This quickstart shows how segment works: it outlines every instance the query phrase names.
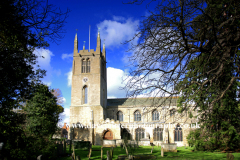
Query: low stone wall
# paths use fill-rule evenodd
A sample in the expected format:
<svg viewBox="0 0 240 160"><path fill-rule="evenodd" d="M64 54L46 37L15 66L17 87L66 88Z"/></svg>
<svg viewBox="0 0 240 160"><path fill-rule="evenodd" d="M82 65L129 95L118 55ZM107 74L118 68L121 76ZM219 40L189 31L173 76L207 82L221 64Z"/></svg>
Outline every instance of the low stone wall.
<svg viewBox="0 0 240 160"><path fill-rule="evenodd" d="M77 149L81 149L86 150L84 149L89 149L90 143L90 141L74 141L74 148Z"/></svg>
<svg viewBox="0 0 240 160"><path fill-rule="evenodd" d="M116 145L116 140L103 140L103 146L111 146L115 147Z"/></svg>
<svg viewBox="0 0 240 160"><path fill-rule="evenodd" d="M160 145L164 142L162 141L153 141L153 144L156 146L162 146Z"/></svg>
<svg viewBox="0 0 240 160"><path fill-rule="evenodd" d="M177 144L175 143L162 143L161 146L162 149L163 147L163 151L166 152L177 152Z"/></svg>
<svg viewBox="0 0 240 160"><path fill-rule="evenodd" d="M141 139L138 143L139 146L150 146L150 139Z"/></svg>
<svg viewBox="0 0 240 160"><path fill-rule="evenodd" d="M116 139L116 144L119 148L123 143L123 139Z"/></svg>

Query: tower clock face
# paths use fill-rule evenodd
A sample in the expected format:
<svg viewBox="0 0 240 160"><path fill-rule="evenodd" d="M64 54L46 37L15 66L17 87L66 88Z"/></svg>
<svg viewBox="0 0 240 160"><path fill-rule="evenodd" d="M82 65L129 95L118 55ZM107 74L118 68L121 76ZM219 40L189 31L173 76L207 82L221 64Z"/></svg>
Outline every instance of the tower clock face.
<svg viewBox="0 0 240 160"><path fill-rule="evenodd" d="M88 80L88 78L86 77L85 78L84 76L83 81L85 84Z"/></svg>

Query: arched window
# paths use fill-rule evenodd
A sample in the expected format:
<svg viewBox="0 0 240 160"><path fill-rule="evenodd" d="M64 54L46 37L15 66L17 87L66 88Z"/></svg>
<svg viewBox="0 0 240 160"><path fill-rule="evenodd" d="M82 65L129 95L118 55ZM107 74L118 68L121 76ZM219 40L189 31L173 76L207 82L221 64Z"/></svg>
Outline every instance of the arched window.
<svg viewBox="0 0 240 160"><path fill-rule="evenodd" d="M145 138L145 132L143 128L138 128L135 130L136 140L136 141L140 141L140 139Z"/></svg>
<svg viewBox="0 0 240 160"><path fill-rule="evenodd" d="M155 121L159 120L159 112L156 110L155 109L152 113L152 120Z"/></svg>
<svg viewBox="0 0 240 160"><path fill-rule="evenodd" d="M117 120L122 121L123 121L123 113L120 111L118 111L117 114Z"/></svg>
<svg viewBox="0 0 240 160"><path fill-rule="evenodd" d="M134 121L141 121L141 115L139 111L137 110L134 114Z"/></svg>
<svg viewBox="0 0 240 160"><path fill-rule="evenodd" d="M83 88L83 95L82 93L83 97L83 104L87 104L88 102L88 88L89 87L85 86Z"/></svg>
<svg viewBox="0 0 240 160"><path fill-rule="evenodd" d="M90 73L90 59L88 58L87 60L83 59L82 62L82 73Z"/></svg>
<svg viewBox="0 0 240 160"><path fill-rule="evenodd" d="M86 73L90 73L90 59L87 59L86 64L87 65L86 68Z"/></svg>
<svg viewBox="0 0 240 160"><path fill-rule="evenodd" d="M163 141L163 128L160 128L158 127L154 129L154 132L153 137L154 141Z"/></svg>
<svg viewBox="0 0 240 160"><path fill-rule="evenodd" d="M181 137L183 137L182 132L182 127L181 129L179 124L178 123L174 131L174 141L182 141L183 138Z"/></svg>

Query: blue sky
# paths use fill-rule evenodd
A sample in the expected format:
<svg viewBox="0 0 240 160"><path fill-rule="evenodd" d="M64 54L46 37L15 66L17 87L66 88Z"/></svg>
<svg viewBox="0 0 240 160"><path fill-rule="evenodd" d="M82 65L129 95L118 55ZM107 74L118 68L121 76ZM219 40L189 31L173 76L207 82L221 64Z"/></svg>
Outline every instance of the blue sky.
<svg viewBox="0 0 240 160"><path fill-rule="evenodd" d="M108 98L121 98L126 96L125 92L118 88L124 86L122 79L129 69L127 66L128 62L127 56L131 55L131 52L126 52L130 46L130 44L123 44L126 40L130 40L134 35L142 19L149 14L148 10L146 7L146 2L141 5L122 4L128 1L116 0L49 0L49 3L54 5L64 11L70 9L69 17L66 19L66 23L64 28L66 31L62 40L58 44L54 43L50 43L50 47L46 49L41 49L35 50L36 54L44 56L46 58L38 58L38 63L42 69L47 70L47 75L43 80L44 83L49 85L52 89L59 88L62 92L64 99L64 106L65 112L61 115L65 116L63 121L68 123L69 113L69 108L71 104L71 81L72 59L75 33L78 34L79 49L81 49L85 40L86 42L86 48L89 49L89 25L91 25L91 30L90 43L91 49L96 49L96 44L98 28L100 28L100 33L102 44L105 42L106 48L107 64ZM154 7L150 5L149 8ZM133 43L136 43L136 39Z"/></svg>

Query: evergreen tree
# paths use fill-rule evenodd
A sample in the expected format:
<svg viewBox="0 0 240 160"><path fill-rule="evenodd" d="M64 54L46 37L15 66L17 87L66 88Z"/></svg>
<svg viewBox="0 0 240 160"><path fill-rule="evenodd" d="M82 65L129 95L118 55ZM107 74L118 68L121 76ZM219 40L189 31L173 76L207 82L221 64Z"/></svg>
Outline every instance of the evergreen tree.
<svg viewBox="0 0 240 160"><path fill-rule="evenodd" d="M20 159L26 159L27 151L31 154L31 149L29 149L24 130L21 126L25 124L25 118L24 114L19 114L15 109L21 109L27 100L30 98L32 85L35 83L39 83L39 79L45 75L45 71L38 69L39 70L34 70L33 66L36 65L36 60L37 56L33 52L35 48L48 46L47 39L56 41L60 38L68 11L65 13L56 10L54 6L47 4L43 1L39 0L5 0L0 2L0 80L0 135L1 139L0 142L3 142L3 149L2 154L4 157L19 156ZM20 149L26 147L26 151ZM27 145L22 145L24 141Z"/></svg>
<svg viewBox="0 0 240 160"><path fill-rule="evenodd" d="M206 59L206 56L202 55L202 56L195 59L190 62L188 66L188 73L185 79L176 86L177 89L183 87L182 94L178 101L178 105L180 109L180 112L187 110L191 113L188 102L191 100L195 103L196 108L193 109L196 111L198 110L198 115L199 123L201 123L201 129L192 132L188 137L189 144L194 145L197 150L213 150L217 149L226 150L235 150L239 148L240 142L239 132L240 130L240 110L238 106L237 95L237 87L239 86L237 81L235 81L229 90L226 91L226 93L222 99L214 103L211 110L209 104L211 104L223 89L228 85L228 81L234 74L232 70L233 64L231 60L229 60L229 64L224 70L221 77L220 77L214 81L205 84L203 88L199 85L192 83L194 80L200 83L205 79L211 79L214 74L209 74L204 76L199 76L203 72L203 68L202 64L208 65L209 70L218 63L216 58L210 59ZM198 92L202 90L206 92Z"/></svg>

